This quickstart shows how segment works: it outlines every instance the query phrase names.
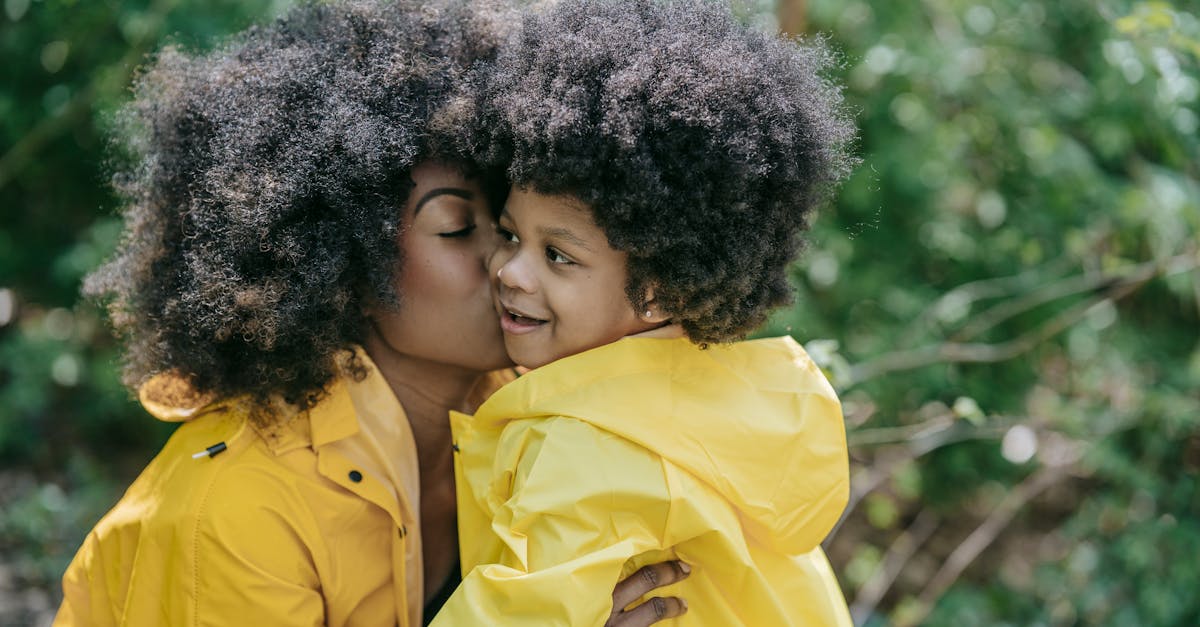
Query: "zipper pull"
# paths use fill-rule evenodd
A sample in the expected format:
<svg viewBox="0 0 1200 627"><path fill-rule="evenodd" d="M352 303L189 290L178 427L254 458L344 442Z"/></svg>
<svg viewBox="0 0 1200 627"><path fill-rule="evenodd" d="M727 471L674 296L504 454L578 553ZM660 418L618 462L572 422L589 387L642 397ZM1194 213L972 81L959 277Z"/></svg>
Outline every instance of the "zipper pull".
<svg viewBox="0 0 1200 627"><path fill-rule="evenodd" d="M221 441L207 448L192 455L192 459L199 459L206 456L211 458L226 450L227 446L225 442Z"/></svg>

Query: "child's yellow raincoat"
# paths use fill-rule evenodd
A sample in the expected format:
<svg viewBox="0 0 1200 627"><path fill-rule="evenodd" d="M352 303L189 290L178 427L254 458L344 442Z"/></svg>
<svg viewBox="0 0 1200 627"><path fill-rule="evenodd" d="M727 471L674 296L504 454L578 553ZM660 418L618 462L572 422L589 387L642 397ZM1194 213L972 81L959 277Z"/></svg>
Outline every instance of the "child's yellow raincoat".
<svg viewBox="0 0 1200 627"><path fill-rule="evenodd" d="M778 338L699 348L685 339L628 338L539 368L501 389L472 416L452 416L459 457L459 523L465 581L439 614L433 625L603 625L610 612L609 596L600 593L642 565L675 556L693 565L692 575L676 587L655 591L655 595L681 594L689 602L689 612L672 624L721 626L850 625L846 604L820 545L848 502L848 460L840 403L823 375L793 339Z"/></svg>

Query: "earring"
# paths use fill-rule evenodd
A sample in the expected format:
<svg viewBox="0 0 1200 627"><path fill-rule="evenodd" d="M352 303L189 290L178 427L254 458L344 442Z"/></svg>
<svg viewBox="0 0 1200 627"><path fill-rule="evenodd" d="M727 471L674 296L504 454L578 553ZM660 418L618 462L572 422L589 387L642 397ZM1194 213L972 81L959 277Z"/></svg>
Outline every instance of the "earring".
<svg viewBox="0 0 1200 627"><path fill-rule="evenodd" d="M644 317L648 318L652 318L653 314L651 310L647 309L644 313Z"/></svg>

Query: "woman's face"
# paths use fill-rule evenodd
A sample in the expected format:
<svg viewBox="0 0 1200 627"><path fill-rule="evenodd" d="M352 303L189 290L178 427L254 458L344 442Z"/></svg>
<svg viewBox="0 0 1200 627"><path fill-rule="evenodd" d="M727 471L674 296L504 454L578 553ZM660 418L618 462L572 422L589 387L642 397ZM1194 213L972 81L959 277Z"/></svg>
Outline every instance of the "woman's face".
<svg viewBox="0 0 1200 627"><path fill-rule="evenodd" d="M506 353L491 298L487 262L499 243L492 211L487 198L478 183L464 177L455 167L427 161L413 169L411 176L415 185L404 207L399 242L401 256L396 288L401 297L399 310L375 305L371 314L375 332L391 351L408 357L481 372L512 365Z"/></svg>

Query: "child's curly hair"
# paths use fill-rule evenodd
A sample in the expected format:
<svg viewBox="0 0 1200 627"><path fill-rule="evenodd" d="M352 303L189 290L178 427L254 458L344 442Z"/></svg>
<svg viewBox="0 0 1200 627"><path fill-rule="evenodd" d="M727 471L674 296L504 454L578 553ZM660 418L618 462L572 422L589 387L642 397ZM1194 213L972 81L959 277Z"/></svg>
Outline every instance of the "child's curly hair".
<svg viewBox="0 0 1200 627"><path fill-rule="evenodd" d="M822 76L833 57L819 42L802 45L761 33L737 22L725 7L703 0L564 0L544 13L525 16L520 33L481 74L471 112L474 128L471 147L483 161L507 167L512 183L541 193L574 195L589 205L613 248L629 253L628 296L640 312L647 284L654 287L656 300L696 342L721 342L741 337L763 322L769 310L790 300L787 266L797 256L809 215L855 162L846 152L855 132L843 110L840 88Z"/></svg>
<svg viewBox="0 0 1200 627"><path fill-rule="evenodd" d="M133 99L120 113L114 145L123 164L114 178L127 227L115 258L89 276L84 293L107 298L115 330L126 340L125 384L135 387L157 372L182 374L197 392L220 398L248 394L260 402L276 396L302 409L313 405L339 371L338 356L366 338L365 302L374 299L395 305L406 295L394 293L393 278L401 256L397 236L401 208L412 186L410 169L423 158L459 160L447 138L429 135L428 121L474 62L492 56L509 15L504 6L449 0L441 2L347 0L303 3L272 23L245 31L211 53L195 55L167 46L136 79ZM356 377L365 374L361 363L350 363Z"/></svg>

